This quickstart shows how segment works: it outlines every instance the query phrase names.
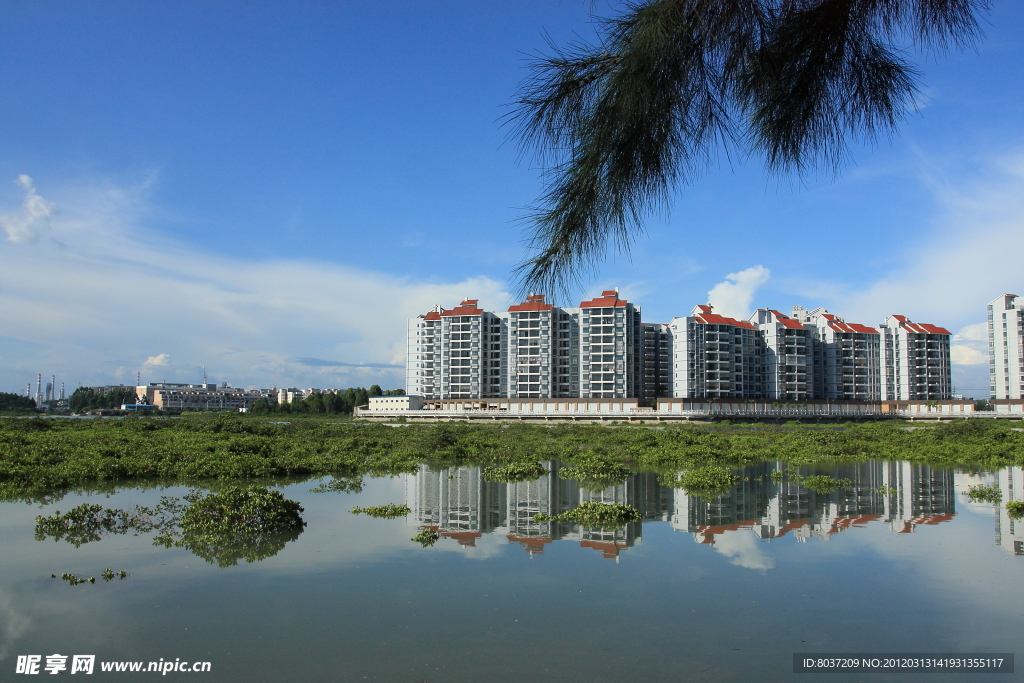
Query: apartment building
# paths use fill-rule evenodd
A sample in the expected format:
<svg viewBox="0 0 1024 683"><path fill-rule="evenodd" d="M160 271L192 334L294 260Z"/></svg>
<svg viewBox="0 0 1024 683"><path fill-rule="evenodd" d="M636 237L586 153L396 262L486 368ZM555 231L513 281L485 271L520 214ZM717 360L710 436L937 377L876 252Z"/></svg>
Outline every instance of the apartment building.
<svg viewBox="0 0 1024 683"><path fill-rule="evenodd" d="M950 351L950 332L944 328L929 324L914 323L903 315L889 315L879 327L881 356L880 385L883 400L947 400L952 398Z"/></svg>
<svg viewBox="0 0 1024 683"><path fill-rule="evenodd" d="M545 301L544 295L530 295L525 302L511 306L507 313L507 363L506 396L514 398L549 398L558 392L561 367L558 363L557 349L558 333L557 326L564 313Z"/></svg>
<svg viewBox="0 0 1024 683"><path fill-rule="evenodd" d="M989 348L990 396L994 399L1024 399L1024 300L1013 294L1003 294L988 304L987 309L988 342Z"/></svg>
<svg viewBox="0 0 1024 683"><path fill-rule="evenodd" d="M667 326L672 338L672 397L743 398L759 398L763 396L763 352L758 328L750 321L742 321L716 314L711 305L698 305L691 312L690 316L673 319Z"/></svg>
<svg viewBox="0 0 1024 683"><path fill-rule="evenodd" d="M877 329L861 324L845 322L843 318L830 313L824 307L808 311L801 306L794 306L790 317L799 321L812 331L813 398L839 400L867 400L876 401L881 399L880 348L880 334Z"/></svg>
<svg viewBox="0 0 1024 683"><path fill-rule="evenodd" d="M654 323L642 323L643 343L643 385L641 397L649 399L655 399L661 397L671 397L673 389L672 369L673 363L672 335L668 324Z"/></svg>
<svg viewBox="0 0 1024 683"><path fill-rule="evenodd" d="M786 400L805 400L814 398L814 368L813 361L814 339L812 332L799 321L772 309L757 309L749 320L758 328L763 346L762 377L762 389L766 398Z"/></svg>
<svg viewBox="0 0 1024 683"><path fill-rule="evenodd" d="M455 308L446 310L438 306L426 314L410 320L408 324L407 341L406 392L429 399L496 397L502 395L502 339L507 334L504 321L499 315L477 308L478 300L466 299Z"/></svg>
<svg viewBox="0 0 1024 683"><path fill-rule="evenodd" d="M619 398L640 396L643 389L643 347L644 339L641 324L641 308L620 298L616 290L606 290L599 297L580 303L580 398Z"/></svg>

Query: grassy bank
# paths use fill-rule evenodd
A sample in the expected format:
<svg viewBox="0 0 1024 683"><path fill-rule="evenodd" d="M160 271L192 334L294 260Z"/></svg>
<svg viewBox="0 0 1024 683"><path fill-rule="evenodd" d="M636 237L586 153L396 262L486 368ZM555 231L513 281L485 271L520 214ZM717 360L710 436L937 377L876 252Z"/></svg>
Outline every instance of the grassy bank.
<svg viewBox="0 0 1024 683"><path fill-rule="evenodd" d="M961 421L908 432L895 422L841 425L837 428L759 425L753 428L674 426L658 429L627 427L611 429L598 425L535 426L444 423L393 428L378 424L338 423L314 419L295 419L284 425L249 417L220 414L171 419L155 417L96 420L63 420L0 418L0 497L11 498L52 488L156 478L175 481L256 479L325 475L347 478L413 471L420 462L448 466L467 463L495 466L555 459L581 467L599 468L613 465L668 474L714 465L735 467L772 459L795 464L850 461L874 458L989 468L1024 463L1024 434L1011 428L1022 424L999 421Z"/></svg>

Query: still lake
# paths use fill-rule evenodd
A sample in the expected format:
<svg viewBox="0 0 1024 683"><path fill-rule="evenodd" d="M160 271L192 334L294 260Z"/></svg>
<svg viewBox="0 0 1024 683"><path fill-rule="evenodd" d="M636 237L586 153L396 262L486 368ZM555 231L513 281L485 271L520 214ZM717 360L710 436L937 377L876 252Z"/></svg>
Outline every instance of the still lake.
<svg viewBox="0 0 1024 683"><path fill-rule="evenodd" d="M365 480L361 492L311 492L323 479L288 484L281 493L304 506L305 531L270 558L221 568L183 549L153 546L152 534L110 535L76 548L65 541L35 540L35 519L88 502L125 509L188 493L188 487L120 488L111 493L69 493L51 504L0 503L0 681L34 680L15 672L18 655L94 654L98 664L89 681L152 679L157 673L101 672L100 661L210 661L209 673L167 672L168 679L214 681L392 681L401 683L463 681L906 681L902 674L793 674L793 652L1024 652L1024 521L1012 521L999 504L971 502L965 493L969 484L995 484L1006 500L1024 498L1024 474L1019 467L992 472L953 471L912 464L874 461L826 469L798 468L802 474L824 473L851 479L855 486L820 494L770 474L781 466L767 462L739 472L745 480L723 496L708 501L659 484L656 475L635 474L622 484L595 491L558 476L558 463L543 463L551 472L532 483L486 483L475 466ZM559 513L586 500L626 503L640 510L643 520L609 532L533 521L534 513ZM406 518L376 519L350 513L352 507L404 502L413 510ZM940 680L1024 681L1020 662L1016 674L942 674ZM438 530L441 539L427 548L410 539L426 526ZM97 581L73 586L57 577L66 572ZM99 576L106 567L131 574L105 583Z"/></svg>

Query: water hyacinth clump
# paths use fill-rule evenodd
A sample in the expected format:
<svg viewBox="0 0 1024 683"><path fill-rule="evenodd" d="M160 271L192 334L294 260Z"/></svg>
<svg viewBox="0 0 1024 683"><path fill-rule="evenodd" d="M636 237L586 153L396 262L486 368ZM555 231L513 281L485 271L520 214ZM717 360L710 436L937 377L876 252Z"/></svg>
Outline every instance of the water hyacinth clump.
<svg viewBox="0 0 1024 683"><path fill-rule="evenodd" d="M980 485L973 485L968 487L967 494L969 499L974 502L982 502L997 503L1001 501L1002 497L1002 493L998 486L992 485L978 484Z"/></svg>
<svg viewBox="0 0 1024 683"><path fill-rule="evenodd" d="M60 578L65 581L71 586L74 586L83 583L95 584L95 577L80 578L73 574L65 572L61 574ZM50 575L54 578L57 578L56 575Z"/></svg>
<svg viewBox="0 0 1024 683"><path fill-rule="evenodd" d="M432 546L440 539L440 534L436 529L429 527L424 527L417 535L410 539L411 540L420 544L424 548Z"/></svg>
<svg viewBox="0 0 1024 683"><path fill-rule="evenodd" d="M704 498L714 498L725 494L740 481L739 477L727 468L718 466L708 466L684 472L676 478L665 478L665 483L670 486L683 488L688 494Z"/></svg>
<svg viewBox="0 0 1024 683"><path fill-rule="evenodd" d="M536 480L550 472L538 462L525 463L514 462L503 466L488 466L483 469L482 476L485 481L503 483L515 483Z"/></svg>
<svg viewBox="0 0 1024 683"><path fill-rule="evenodd" d="M635 522L641 519L639 512L634 507L615 503L610 504L588 501L582 503L572 510L553 516L541 514L534 515L534 522L547 522L576 523L589 528L612 529L621 527L631 522Z"/></svg>
<svg viewBox="0 0 1024 683"><path fill-rule="evenodd" d="M355 507L350 511L353 514L365 514L370 517L391 519L406 516L411 513L411 509L406 505L388 504L383 506Z"/></svg>
<svg viewBox="0 0 1024 683"><path fill-rule="evenodd" d="M793 479L796 483L817 493L826 494L839 489L852 487L854 483L851 479L845 478L837 478L826 475L811 475L813 476L802 477L798 479Z"/></svg>
<svg viewBox="0 0 1024 683"><path fill-rule="evenodd" d="M181 538L174 541L175 546L184 547L203 559L222 567L234 566L241 558L250 563L275 555L291 540L295 540L305 527L301 514L303 508L299 503L285 498L280 492L256 485L246 486L230 486L219 492L206 495L195 493L184 496L191 504L181 516Z"/></svg>

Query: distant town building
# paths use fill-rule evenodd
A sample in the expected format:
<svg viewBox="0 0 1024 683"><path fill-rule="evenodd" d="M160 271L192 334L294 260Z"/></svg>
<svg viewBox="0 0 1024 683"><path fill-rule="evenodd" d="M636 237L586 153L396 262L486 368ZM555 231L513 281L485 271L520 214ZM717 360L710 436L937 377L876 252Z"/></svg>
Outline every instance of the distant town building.
<svg viewBox="0 0 1024 683"><path fill-rule="evenodd" d="M219 387L215 384L188 384L159 382L137 387L137 394L140 403L146 403L160 410L224 410L247 411L253 403L263 397L260 391L229 387L225 384Z"/></svg>
<svg viewBox="0 0 1024 683"><path fill-rule="evenodd" d="M1024 399L1024 300L1013 294L1003 294L987 305L987 320L989 353L990 399Z"/></svg>

